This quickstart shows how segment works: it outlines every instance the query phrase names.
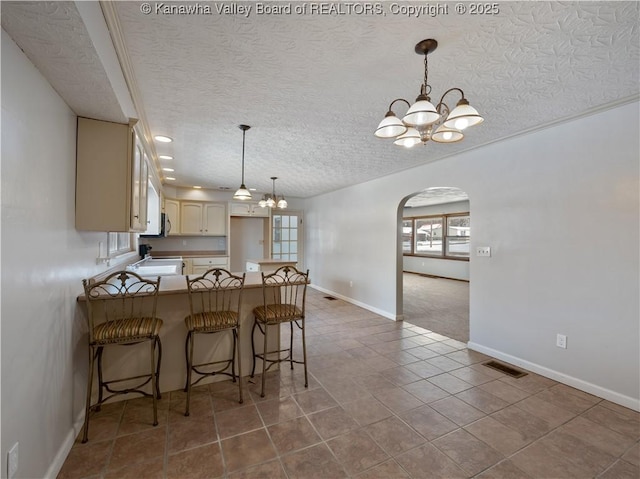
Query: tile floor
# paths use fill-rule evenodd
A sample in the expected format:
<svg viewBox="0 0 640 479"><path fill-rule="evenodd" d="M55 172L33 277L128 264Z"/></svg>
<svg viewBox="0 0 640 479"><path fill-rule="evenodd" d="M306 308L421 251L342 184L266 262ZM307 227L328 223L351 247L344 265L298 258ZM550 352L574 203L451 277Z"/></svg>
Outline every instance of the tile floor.
<svg viewBox="0 0 640 479"><path fill-rule="evenodd" d="M310 288L307 303L308 310L307 329L310 379L309 388L305 390L301 366L268 373L266 398L259 397L259 376L248 382L244 405L237 404L237 387L227 381L195 388L189 418L183 416L185 395L181 390L163 394L158 427L151 427L151 402L145 398L110 404L92 418L88 444L75 443L58 478L264 478L268 479L407 478L638 478L640 474L640 414L532 373L517 380L481 365L488 357L466 349L463 343L406 322L394 322L340 300L332 301Z"/></svg>

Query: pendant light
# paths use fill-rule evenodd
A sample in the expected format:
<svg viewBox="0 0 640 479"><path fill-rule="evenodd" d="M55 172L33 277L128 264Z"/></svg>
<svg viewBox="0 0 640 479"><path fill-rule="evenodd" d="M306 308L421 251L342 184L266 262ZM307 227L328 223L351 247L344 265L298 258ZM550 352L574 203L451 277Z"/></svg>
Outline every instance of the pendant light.
<svg viewBox="0 0 640 479"><path fill-rule="evenodd" d="M279 199L276 195L275 190L275 180L279 178L276 177L271 177L273 184L272 195L264 195L262 199L259 202L259 206L263 208L266 207L272 208L276 207L282 209L287 208L288 204L284 196L281 196Z"/></svg>
<svg viewBox="0 0 640 479"><path fill-rule="evenodd" d="M234 193L233 199L240 200L246 200L251 199L252 196L250 192L246 187L244 183L244 168L245 145L245 135L247 130L251 128L249 125L239 125L239 127L243 132L242 155L242 177L241 184L238 190Z"/></svg>

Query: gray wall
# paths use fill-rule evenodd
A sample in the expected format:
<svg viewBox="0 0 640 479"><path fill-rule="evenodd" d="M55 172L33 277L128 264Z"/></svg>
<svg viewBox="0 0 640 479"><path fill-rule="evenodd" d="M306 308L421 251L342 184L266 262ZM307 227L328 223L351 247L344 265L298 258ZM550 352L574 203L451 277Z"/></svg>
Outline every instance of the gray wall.
<svg viewBox="0 0 640 479"><path fill-rule="evenodd" d="M640 377L638 276L639 204L638 188L639 158L639 104L635 101L622 106L497 143L393 175L309 199L306 203L307 262L315 286L392 318L402 314L400 225L403 199L430 186L453 185L469 194L473 231L471 247L491 246L492 258L470 257L470 346L503 359L639 410ZM555 346L557 332L568 336L568 349L560 349ZM384 190L385 201L371 202ZM375 237L363 232L376 231Z"/></svg>

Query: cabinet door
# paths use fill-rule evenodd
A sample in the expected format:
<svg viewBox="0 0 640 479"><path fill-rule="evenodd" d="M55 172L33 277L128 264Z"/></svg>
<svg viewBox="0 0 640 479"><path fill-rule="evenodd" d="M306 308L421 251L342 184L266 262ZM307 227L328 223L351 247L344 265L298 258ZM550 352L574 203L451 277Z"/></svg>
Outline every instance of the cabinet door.
<svg viewBox="0 0 640 479"><path fill-rule="evenodd" d="M143 160L141 166L140 177L140 181L139 183L140 187L139 196L140 200L139 211L140 221L143 232L147 228L148 210L148 158L146 152L143 152Z"/></svg>
<svg viewBox="0 0 640 479"><path fill-rule="evenodd" d="M252 216L261 217L268 217L269 215L269 208L267 207L261 207L258 205L251 205L251 214Z"/></svg>
<svg viewBox="0 0 640 479"><path fill-rule="evenodd" d="M184 235L199 235L203 234L202 215L203 217L203 203L198 203L182 202L180 210L180 232Z"/></svg>
<svg viewBox="0 0 640 479"><path fill-rule="evenodd" d="M175 200L165 199L165 205L164 209L168 219L168 223L167 227L169 228L168 235L178 235L180 232L180 207L179 202Z"/></svg>
<svg viewBox="0 0 640 479"><path fill-rule="evenodd" d="M230 216L251 216L251 211L252 205L247 203L230 203Z"/></svg>
<svg viewBox="0 0 640 479"><path fill-rule="evenodd" d="M203 234L213 236L222 236L226 235L226 209L224 204L216 203L209 203L204 205L203 228L204 229Z"/></svg>
<svg viewBox="0 0 640 479"><path fill-rule="evenodd" d="M135 141L131 175L132 179L131 184L131 230L142 230L141 214L140 209L141 200L140 196L141 188L140 182L141 172L141 167L143 160L143 152L141 144L137 141Z"/></svg>

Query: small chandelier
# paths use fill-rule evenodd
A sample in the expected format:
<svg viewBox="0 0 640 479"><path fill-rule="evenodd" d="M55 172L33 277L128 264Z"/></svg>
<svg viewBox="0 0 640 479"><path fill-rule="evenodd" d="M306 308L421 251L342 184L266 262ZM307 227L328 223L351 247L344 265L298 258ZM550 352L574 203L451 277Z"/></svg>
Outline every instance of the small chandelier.
<svg viewBox="0 0 640 479"><path fill-rule="evenodd" d="M441 143L452 143L462 140L464 136L462 132L465 128L476 125L484 121L475 108L471 107L463 92L460 88L451 88L444 93L435 107L430 100L431 87L428 83L428 54L434 51L437 47L437 41L433 39L427 39L416 44L415 49L416 54L424 55L424 82L421 86L420 94L413 105L403 98L395 99L390 105L388 111L373 135L380 138L395 138L394 144L409 148L419 143L425 144L430 140ZM460 92L461 97L453 111L444 102L445 96L452 91ZM398 101L406 103L409 108L401 121L392 110L393 105Z"/></svg>
<svg viewBox="0 0 640 479"><path fill-rule="evenodd" d="M238 190L234 193L233 199L240 200L246 200L251 199L252 196L250 192L246 187L244 183L244 167L245 145L245 135L247 130L251 128L250 126L246 125L239 125L239 127L243 132L242 155L242 177L241 184Z"/></svg>
<svg viewBox="0 0 640 479"><path fill-rule="evenodd" d="M273 188L271 196L267 194L258 202L259 206L263 208L266 207L272 208L276 207L282 209L287 208L288 204L284 196L278 198L275 193L275 181L278 177L271 177L273 184Z"/></svg>

